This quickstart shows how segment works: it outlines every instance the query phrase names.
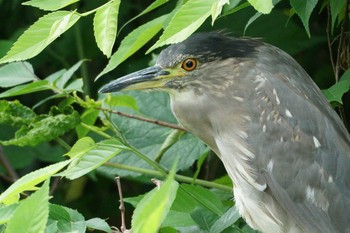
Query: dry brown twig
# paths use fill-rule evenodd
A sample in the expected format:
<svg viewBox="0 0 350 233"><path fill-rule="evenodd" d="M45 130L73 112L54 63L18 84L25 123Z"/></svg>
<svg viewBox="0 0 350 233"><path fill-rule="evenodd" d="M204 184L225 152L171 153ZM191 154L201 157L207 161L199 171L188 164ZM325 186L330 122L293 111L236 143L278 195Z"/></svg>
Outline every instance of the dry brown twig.
<svg viewBox="0 0 350 233"><path fill-rule="evenodd" d="M113 226L113 231L116 233L131 233L131 229L127 229L126 227L125 220L125 207L123 199L122 190L120 179L119 175L118 177L115 178L117 185L117 187L119 195L119 201L120 203L119 208L121 215L121 223L120 232L118 228L114 227Z"/></svg>

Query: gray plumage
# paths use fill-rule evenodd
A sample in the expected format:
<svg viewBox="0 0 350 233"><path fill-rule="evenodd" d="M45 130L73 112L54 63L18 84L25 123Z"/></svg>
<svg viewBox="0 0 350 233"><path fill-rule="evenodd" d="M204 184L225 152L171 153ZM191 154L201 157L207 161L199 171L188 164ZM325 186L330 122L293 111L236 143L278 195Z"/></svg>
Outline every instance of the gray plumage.
<svg viewBox="0 0 350 233"><path fill-rule="evenodd" d="M192 71L184 72L184 76L177 77L164 81L162 89L170 92L172 111L183 126L210 146L221 159L234 184L234 197L240 213L251 227L267 233L293 233L297 232L318 233L350 233L350 136L340 119L313 81L299 64L287 54L281 50L258 40L234 38L216 33L199 33L181 43L170 46L160 54L156 66L164 69L178 67L186 58L194 58L198 60L198 66ZM114 88L123 82L123 89L127 79L114 81ZM103 91L115 91L105 87Z"/></svg>

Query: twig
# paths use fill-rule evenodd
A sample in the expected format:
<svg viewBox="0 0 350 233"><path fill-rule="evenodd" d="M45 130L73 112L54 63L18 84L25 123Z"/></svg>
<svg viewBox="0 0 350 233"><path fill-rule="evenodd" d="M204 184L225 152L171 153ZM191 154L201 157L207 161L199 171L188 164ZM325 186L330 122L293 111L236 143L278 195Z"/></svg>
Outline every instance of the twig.
<svg viewBox="0 0 350 233"><path fill-rule="evenodd" d="M345 40L345 31L347 23L347 17L349 9L349 0L346 1L345 12L345 16L343 21L341 27L340 37L337 52L337 57L335 69L335 77L337 83L339 80L339 70L341 67L341 51L343 48Z"/></svg>
<svg viewBox="0 0 350 233"><path fill-rule="evenodd" d="M53 195L54 193L57 189L59 185L61 178L57 176L58 177L54 177L51 185L50 191L50 195Z"/></svg>
<svg viewBox="0 0 350 233"><path fill-rule="evenodd" d="M119 115L125 117L142 121L158 125L165 127L186 131L186 129L178 125L162 121L152 119L144 117L133 115L125 113L118 111L105 108L97 107L96 108L96 109Z"/></svg>
<svg viewBox="0 0 350 233"><path fill-rule="evenodd" d="M120 201L119 209L121 213L121 225L120 229L122 233L128 233L131 231L126 228L125 219L125 207L123 199L121 183L120 182L120 178L119 176L115 178L117 185L119 196L119 203Z"/></svg>
<svg viewBox="0 0 350 233"><path fill-rule="evenodd" d="M330 34L331 20L331 16L330 7L328 4L327 9L327 23L326 32L327 36L328 48L330 56L330 60L333 70L334 75L336 78L336 72L335 63L333 57L333 52L331 38Z"/></svg>
<svg viewBox="0 0 350 233"><path fill-rule="evenodd" d="M8 176L10 182L14 182L19 178L16 172L13 168L8 160L5 155L3 149L1 145L0 147L0 161L9 176L9 178Z"/></svg>
<svg viewBox="0 0 350 233"><path fill-rule="evenodd" d="M150 180L152 181L151 182L155 184L159 190L160 186L161 188L162 182L163 181L154 178Z"/></svg>
<svg viewBox="0 0 350 233"><path fill-rule="evenodd" d="M192 183L204 186L209 188L213 188L225 191L232 192L232 187L209 181L206 180L196 179L194 181L193 177L189 177L181 175L176 174L175 176L175 180L180 181L178 182ZM109 162L105 162L104 165L105 166L131 171L154 177L164 178L166 175L159 171L131 166L123 164Z"/></svg>

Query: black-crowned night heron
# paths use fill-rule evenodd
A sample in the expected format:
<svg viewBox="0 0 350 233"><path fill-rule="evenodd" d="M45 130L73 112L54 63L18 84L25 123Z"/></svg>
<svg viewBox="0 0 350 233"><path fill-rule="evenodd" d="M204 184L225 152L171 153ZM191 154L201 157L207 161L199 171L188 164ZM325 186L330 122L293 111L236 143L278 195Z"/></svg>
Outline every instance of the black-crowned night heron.
<svg viewBox="0 0 350 233"><path fill-rule="evenodd" d="M102 88L100 92L112 92L122 90L154 89L169 92L172 109L179 122L188 130L201 139L219 156L234 184L234 197L240 213L251 227L267 233L303 232L314 233L350 233L350 136L339 117L329 104L319 89L300 65L286 53L275 47L253 39L239 39L216 33L200 33L192 36L181 43L175 44L162 51L155 66L128 75L114 81Z"/></svg>

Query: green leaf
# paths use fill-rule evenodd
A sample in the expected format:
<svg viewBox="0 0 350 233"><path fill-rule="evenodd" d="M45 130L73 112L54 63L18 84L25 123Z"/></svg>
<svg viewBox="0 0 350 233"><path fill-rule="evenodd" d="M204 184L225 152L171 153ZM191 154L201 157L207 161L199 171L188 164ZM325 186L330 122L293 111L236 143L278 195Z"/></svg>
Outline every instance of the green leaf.
<svg viewBox="0 0 350 233"><path fill-rule="evenodd" d="M290 3L293 8L300 18L309 37L310 37L309 20L310 16L318 1L319 0L309 0L305 1L297 0L290 0Z"/></svg>
<svg viewBox="0 0 350 233"><path fill-rule="evenodd" d="M75 179L84 175L95 169L115 156L123 150L127 148L120 143L120 142L114 139L106 140L99 142L95 144L92 143L92 139L88 138L84 138L79 140L73 147L71 151L67 153L72 157L74 154L74 158L77 158L77 160L70 164L66 170L60 174L69 179ZM84 145L88 146L80 152L79 149L83 147Z"/></svg>
<svg viewBox="0 0 350 233"><path fill-rule="evenodd" d="M7 54L7 55L0 59L0 63L4 63L8 62L24 60L31 58L35 56L41 52L47 46L72 26L78 21L81 16L74 12L64 11L57 11L48 14L42 17L26 30L19 38Z"/></svg>
<svg viewBox="0 0 350 233"><path fill-rule="evenodd" d="M89 125L94 125L94 124L97 119L100 112L100 111L94 108L89 108L85 110L81 116L81 122L86 124ZM76 130L78 137L78 138L82 138L88 134L89 130L89 129L85 127L81 124L80 124L76 126Z"/></svg>
<svg viewBox="0 0 350 233"><path fill-rule="evenodd" d="M344 8L346 1L347 0L331 0L329 1L331 14L332 22L332 29L334 29L334 27L336 20L340 14L341 12Z"/></svg>
<svg viewBox="0 0 350 233"><path fill-rule="evenodd" d="M163 22L166 17L166 15L157 18L141 26L134 30L125 37L121 43L118 49L111 57L107 65L101 73L97 76L95 81L100 77L105 74L116 68L120 64L137 51L149 41L153 37L161 30Z"/></svg>
<svg viewBox="0 0 350 233"><path fill-rule="evenodd" d="M257 11L264 14L269 14L273 8L273 5L272 0L248 0L248 1L254 8ZM300 0L296 0L298 1Z"/></svg>
<svg viewBox="0 0 350 233"><path fill-rule="evenodd" d="M150 159L154 160L160 149L164 141L170 132L169 128L159 126L159 125L149 123L112 114L112 120L119 128L128 142L132 145L140 150L143 154L147 155ZM138 103L139 109L137 112L130 108L123 108L123 112L130 114L143 116L148 118L175 123L177 122L171 111L168 94L159 92L150 92L131 91L125 93L134 97ZM148 169L153 169L150 165L143 160L140 159L131 152L126 150L119 155L110 160L113 162ZM140 173L103 166L98 170L105 173L106 173L112 177L118 176L140 176ZM118 96L120 93L116 93Z"/></svg>
<svg viewBox="0 0 350 233"><path fill-rule="evenodd" d="M343 104L342 99L343 95L350 90L350 69L348 69L341 77L339 82L333 85L329 88L325 90L323 90L323 92L329 102L336 102L342 104Z"/></svg>
<svg viewBox="0 0 350 233"><path fill-rule="evenodd" d="M6 124L19 127L25 124L29 124L33 121L34 121L37 115L29 108L25 106L24 106L17 100L10 102L11 101L0 100L0 124Z"/></svg>
<svg viewBox="0 0 350 233"><path fill-rule="evenodd" d="M83 80L84 79L80 78L78 79L77 79L68 84L64 89L66 91L74 91L83 92L82 88L83 86Z"/></svg>
<svg viewBox="0 0 350 233"><path fill-rule="evenodd" d="M236 206L232 207L223 214L210 228L210 231L208 232L215 233L219 233L223 231L225 229L229 227L235 223L240 217L240 215L236 207L234 207Z"/></svg>
<svg viewBox="0 0 350 233"><path fill-rule="evenodd" d="M94 29L94 34L97 45L102 52L109 58L111 55L114 43L116 38L118 22L118 14L119 10L120 0L112 0L101 8L97 10L95 14L93 23Z"/></svg>
<svg viewBox="0 0 350 233"><path fill-rule="evenodd" d="M43 142L50 141L62 135L66 132L74 128L78 124L80 123L80 117L78 112L74 111L70 115L60 114L53 116L48 116L45 118L30 124L22 126L16 133L15 138L7 141L0 141L0 144L5 145L30 146L35 146Z"/></svg>
<svg viewBox="0 0 350 233"><path fill-rule="evenodd" d="M160 149L156 157L155 161L159 162L162 158L165 152L178 141L183 136L185 132L181 130L177 130L175 129L173 130L172 130L164 141L161 148ZM177 162L179 158L174 157L171 155L172 158L177 160ZM171 165L173 162L172 160Z"/></svg>
<svg viewBox="0 0 350 233"><path fill-rule="evenodd" d="M162 227L170 226L173 227L181 227L192 226L196 225L196 224L190 215L190 213L182 212L178 211L170 210L163 223L162 222ZM193 232L195 232L194 230Z"/></svg>
<svg viewBox="0 0 350 233"><path fill-rule="evenodd" d="M160 188L156 187L150 192L145 195L145 196L137 206L134 212L132 219L132 233L141 233L145 232L150 233L157 233L160 226L169 211L172 204L175 198L179 184L174 180L175 172L174 168L165 181L161 184Z"/></svg>
<svg viewBox="0 0 350 233"><path fill-rule="evenodd" d="M177 191L176 197L171 208L171 210L182 212L191 213L199 204L199 203L193 200L192 196L183 189L181 184L179 189Z"/></svg>
<svg viewBox="0 0 350 233"><path fill-rule="evenodd" d="M32 93L45 90L50 90L51 88L47 80L41 80L39 81L33 82L31 83L18 86L16 86L0 94L0 98L4 98L16 96L25 94Z"/></svg>
<svg viewBox="0 0 350 233"><path fill-rule="evenodd" d="M16 196L25 191L35 189L35 186L43 181L47 179L71 162L71 160L67 160L54 164L48 166L27 174L19 179L3 192L1 193L0 198L0 203L7 203L7 199L8 200L14 196Z"/></svg>
<svg viewBox="0 0 350 233"><path fill-rule="evenodd" d="M24 200L16 210L14 214L10 220L7 224L6 233L17 233L21 232L30 233L41 233L45 232L45 227L48 219L49 211L49 179L47 179L42 186L42 187L29 197Z"/></svg>
<svg viewBox="0 0 350 233"><path fill-rule="evenodd" d="M80 0L58 0L60 1L54 0L30 0L32 1L28 1L21 4L24 5L26 5L36 7L43 10L51 11L55 11L65 7L69 5L79 1Z"/></svg>
<svg viewBox="0 0 350 233"><path fill-rule="evenodd" d="M263 14L259 12L256 13L250 18L245 26L244 31L244 35L246 32L246 31L251 24Z"/></svg>
<svg viewBox="0 0 350 233"><path fill-rule="evenodd" d="M95 229L101 231L109 233L113 233L113 232L110 227L105 220L98 218L93 218L86 221L87 227L91 229Z"/></svg>
<svg viewBox="0 0 350 233"><path fill-rule="evenodd" d="M224 213L223 208L224 210L224 207L222 203L218 197L207 189L204 188L200 186L189 185L187 184L181 184L181 189L185 191L188 194L202 206L212 212L219 216L220 216Z"/></svg>
<svg viewBox="0 0 350 233"><path fill-rule="evenodd" d="M216 220L217 220L218 216L206 209L200 207L198 208L197 208L190 214L192 218L196 223L199 227L207 232L210 232L210 228Z"/></svg>
<svg viewBox="0 0 350 233"><path fill-rule="evenodd" d="M212 21L212 25L213 25L218 16L221 14L222 9L225 4L229 4L230 3L229 0L215 0L212 5L211 11Z"/></svg>
<svg viewBox="0 0 350 233"><path fill-rule="evenodd" d="M5 65L0 68L0 87L4 87L5 88L19 85L28 82L36 80L36 76L35 76L33 68L31 64L27 62L16 62L9 64Z"/></svg>
<svg viewBox="0 0 350 233"><path fill-rule="evenodd" d="M120 29L118 33L119 34L122 29L131 22L145 14L146 14L151 11L155 9L168 2L170 0L155 0L155 1L139 14L134 17L126 22Z"/></svg>
<svg viewBox="0 0 350 233"><path fill-rule="evenodd" d="M159 39L146 53L148 53L156 48L169 44L181 42L191 35L194 31L200 27L206 19L210 16L213 2L210 0L190 0L181 6L181 7L175 14L167 27Z"/></svg>
<svg viewBox="0 0 350 233"><path fill-rule="evenodd" d="M206 150L206 146L196 137L191 134L186 134L180 138L182 139L179 140L166 151L163 156L160 163L166 167L171 167L175 159L178 159L178 163L177 170L185 170L189 168Z"/></svg>
<svg viewBox="0 0 350 233"><path fill-rule="evenodd" d="M136 111L138 111L139 110L137 104L136 99L129 95L107 95L107 97L103 100L103 104L107 105L110 107L118 107L116 106L123 107L128 107L133 109Z"/></svg>
<svg viewBox="0 0 350 233"><path fill-rule="evenodd" d="M65 155L70 157L71 158L81 157L90 150L95 147L96 147L96 143L94 142L92 138L88 137L84 137L84 138L79 139Z"/></svg>
<svg viewBox="0 0 350 233"><path fill-rule="evenodd" d="M73 75L78 69L84 61L85 60L81 60L74 65L61 76L56 80L56 86L60 89L64 89L64 88L69 80L70 80Z"/></svg>
<svg viewBox="0 0 350 233"><path fill-rule="evenodd" d="M20 204L16 203L11 205L6 206L4 205L0 205L0 225L5 223L9 221L12 217L16 210L19 205Z"/></svg>
<svg viewBox="0 0 350 233"><path fill-rule="evenodd" d="M84 233L86 232L86 224L84 216L82 215L77 211L66 207L53 204L52 203L49 207L49 218L51 225L54 230L46 233L57 232L61 233L65 232Z"/></svg>

